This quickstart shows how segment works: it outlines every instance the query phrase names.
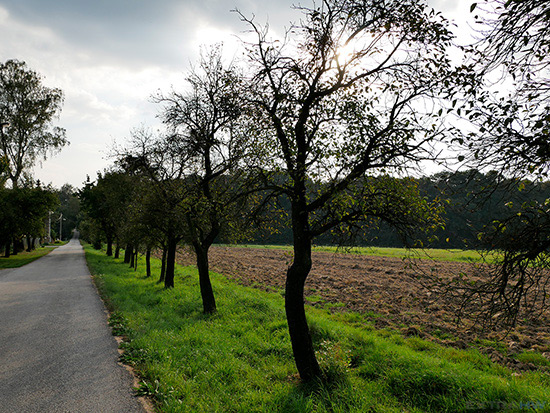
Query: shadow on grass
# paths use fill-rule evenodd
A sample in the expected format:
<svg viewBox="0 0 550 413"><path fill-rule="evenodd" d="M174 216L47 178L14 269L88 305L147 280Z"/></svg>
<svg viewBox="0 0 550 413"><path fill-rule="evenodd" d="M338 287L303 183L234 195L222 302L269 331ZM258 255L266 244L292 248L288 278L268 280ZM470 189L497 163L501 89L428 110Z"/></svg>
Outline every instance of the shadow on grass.
<svg viewBox="0 0 550 413"><path fill-rule="evenodd" d="M298 383L287 391L279 395L274 401L274 405L277 406L277 411L291 412L342 411L350 411L375 412L377 403L375 398L369 399L357 392L352 383L346 376L342 376L337 379L328 379L318 380L307 383ZM297 376L294 380L298 381Z"/></svg>

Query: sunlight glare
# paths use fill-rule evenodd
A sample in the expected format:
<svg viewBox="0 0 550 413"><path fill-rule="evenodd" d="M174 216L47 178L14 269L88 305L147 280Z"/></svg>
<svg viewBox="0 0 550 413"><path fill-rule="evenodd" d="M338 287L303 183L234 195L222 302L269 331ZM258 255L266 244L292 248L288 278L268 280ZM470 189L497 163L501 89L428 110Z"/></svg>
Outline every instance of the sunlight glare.
<svg viewBox="0 0 550 413"><path fill-rule="evenodd" d="M336 59L339 64L346 64L350 62L353 58L356 52L356 47L357 43L353 41L350 41L343 45L344 46L339 47L336 53Z"/></svg>

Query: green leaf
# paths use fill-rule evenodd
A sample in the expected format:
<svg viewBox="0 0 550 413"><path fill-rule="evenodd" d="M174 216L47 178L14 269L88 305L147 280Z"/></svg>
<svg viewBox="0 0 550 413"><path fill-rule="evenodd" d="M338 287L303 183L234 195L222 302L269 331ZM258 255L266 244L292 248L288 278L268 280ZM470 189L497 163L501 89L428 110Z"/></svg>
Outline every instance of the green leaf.
<svg viewBox="0 0 550 413"><path fill-rule="evenodd" d="M473 3L470 7L470 13L474 11L477 6L477 3Z"/></svg>

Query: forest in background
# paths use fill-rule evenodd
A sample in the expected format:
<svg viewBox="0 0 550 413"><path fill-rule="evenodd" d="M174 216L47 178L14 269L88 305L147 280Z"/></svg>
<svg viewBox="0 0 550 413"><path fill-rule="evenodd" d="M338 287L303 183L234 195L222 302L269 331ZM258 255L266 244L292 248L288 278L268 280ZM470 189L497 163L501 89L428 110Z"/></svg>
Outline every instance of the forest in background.
<svg viewBox="0 0 550 413"><path fill-rule="evenodd" d="M535 181L504 178L498 173L494 171L484 173L477 170L468 170L460 172L442 172L431 176L419 178L415 180L421 195L431 201L439 199L445 209L442 215L445 224L444 228L437 229L429 238L418 233L415 240L405 240L388 224L380 222L375 226L362 226L353 239L353 245L362 246L393 247L405 247L410 246L450 249L473 249L484 248L478 236L496 220L501 220L519 212L524 204L534 201L542 203L550 196L550 184L546 181ZM292 233L289 219L279 221L279 228L275 233L260 229L251 237L250 243L261 244L288 245L292 244ZM323 235L315 240L316 245L342 245L342 240L337 233ZM284 198L279 201L282 209L288 212L290 208L288 201ZM343 245L350 245L349 237ZM418 244L419 239L423 244Z"/></svg>

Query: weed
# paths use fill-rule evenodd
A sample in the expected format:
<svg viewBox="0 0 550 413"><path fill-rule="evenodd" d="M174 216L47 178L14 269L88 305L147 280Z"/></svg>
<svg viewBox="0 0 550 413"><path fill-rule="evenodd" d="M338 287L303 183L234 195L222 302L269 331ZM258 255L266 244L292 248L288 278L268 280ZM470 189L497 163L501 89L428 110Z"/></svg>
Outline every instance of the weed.
<svg viewBox="0 0 550 413"><path fill-rule="evenodd" d="M351 351L342 349L341 344L327 340L323 340L319 345L319 349L316 353L318 361L323 372L325 378L328 383L332 383L343 379L346 375L351 364Z"/></svg>

